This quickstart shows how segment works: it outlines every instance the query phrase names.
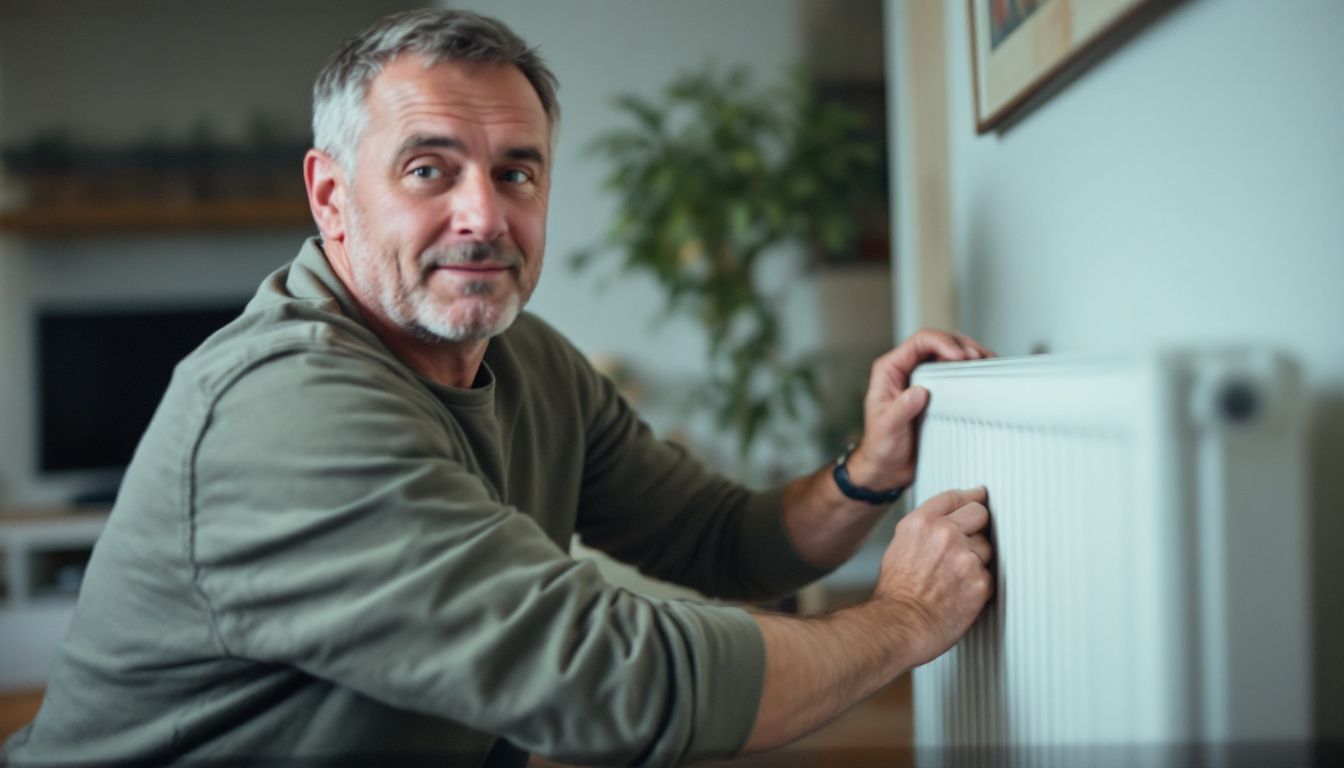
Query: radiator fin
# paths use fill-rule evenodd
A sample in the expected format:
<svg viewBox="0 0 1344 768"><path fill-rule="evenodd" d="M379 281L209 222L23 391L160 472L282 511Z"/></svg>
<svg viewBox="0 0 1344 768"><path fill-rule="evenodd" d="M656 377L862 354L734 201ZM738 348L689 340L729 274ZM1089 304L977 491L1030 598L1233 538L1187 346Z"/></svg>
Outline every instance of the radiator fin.
<svg viewBox="0 0 1344 768"><path fill-rule="evenodd" d="M930 417L921 446L921 488L954 488L982 485L992 488L993 535L996 551L996 596L964 640L927 669L939 681L916 694L919 705L925 697L941 696L940 717L931 720L947 732L921 735L943 745L1092 743L1121 735L1107 732L1111 724L1132 722L1141 693L1124 678L1135 665L1131 631L1120 619L1134 614L1121 580L1088 578L1089 572L1130 573L1141 567L1130 521L1133 510L1129 436L1119 431L1036 427L949 417Z"/></svg>

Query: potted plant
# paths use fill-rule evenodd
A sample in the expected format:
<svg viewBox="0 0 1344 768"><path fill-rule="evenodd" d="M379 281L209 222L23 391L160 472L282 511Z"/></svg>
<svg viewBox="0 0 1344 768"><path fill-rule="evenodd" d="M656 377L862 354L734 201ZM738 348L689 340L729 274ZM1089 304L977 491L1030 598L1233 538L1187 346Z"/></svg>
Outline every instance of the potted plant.
<svg viewBox="0 0 1344 768"><path fill-rule="evenodd" d="M601 135L590 151L611 165L605 186L619 198L617 221L599 246L575 255L576 266L589 265L599 254L615 252L623 269L650 274L667 294L667 312L692 314L704 327L709 339L709 380L692 402L711 408L717 424L733 433L740 460L762 439L798 442L800 429L816 414L822 389L817 356L787 354L782 338L780 297L762 279L763 268L801 250L810 257L842 258L858 233L859 212L881 197L880 153L874 142L862 137L862 118L853 108L819 99L801 73L775 86L757 87L742 68L722 73L702 71L678 77L653 100L625 94L616 103L630 123Z"/></svg>

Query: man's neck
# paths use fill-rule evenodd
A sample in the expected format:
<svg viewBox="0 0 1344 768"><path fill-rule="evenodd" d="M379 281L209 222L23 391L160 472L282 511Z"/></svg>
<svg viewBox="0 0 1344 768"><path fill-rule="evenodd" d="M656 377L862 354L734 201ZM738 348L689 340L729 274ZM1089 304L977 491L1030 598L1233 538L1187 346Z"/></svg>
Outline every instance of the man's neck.
<svg viewBox="0 0 1344 768"><path fill-rule="evenodd" d="M418 373L434 383L452 388L469 389L474 385L489 339L475 341L455 342L440 340L430 341L419 338L387 320L374 309L364 306L354 285L348 257L341 242L324 243L321 247L328 263L351 297L365 323L394 354Z"/></svg>
<svg viewBox="0 0 1344 768"><path fill-rule="evenodd" d="M395 355L425 378L439 385L462 389L473 388L488 344L488 340L457 342L439 340L435 341L426 341L410 335L403 330L391 325L372 313L365 312L360 308L366 322L373 331Z"/></svg>

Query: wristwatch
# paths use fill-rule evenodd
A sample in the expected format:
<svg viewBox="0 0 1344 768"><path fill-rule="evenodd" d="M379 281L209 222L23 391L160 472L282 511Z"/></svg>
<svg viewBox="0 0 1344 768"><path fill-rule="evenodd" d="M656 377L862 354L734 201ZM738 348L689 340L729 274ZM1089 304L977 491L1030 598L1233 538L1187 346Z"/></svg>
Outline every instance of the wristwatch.
<svg viewBox="0 0 1344 768"><path fill-rule="evenodd" d="M906 488L902 485L889 490L879 491L854 484L850 478L846 464L850 456L857 447L857 443L851 443L837 459L832 473L835 481L841 492L847 497L851 499L875 505L892 503L898 500Z"/></svg>

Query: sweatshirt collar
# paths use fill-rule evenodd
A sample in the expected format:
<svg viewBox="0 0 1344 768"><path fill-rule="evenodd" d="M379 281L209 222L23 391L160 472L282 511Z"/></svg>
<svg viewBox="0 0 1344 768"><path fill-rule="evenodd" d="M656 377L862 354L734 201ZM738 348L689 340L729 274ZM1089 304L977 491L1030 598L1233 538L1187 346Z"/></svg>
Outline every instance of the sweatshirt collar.
<svg viewBox="0 0 1344 768"><path fill-rule="evenodd" d="M498 339L491 340L477 378L478 386L471 389L448 387L433 382L421 375L389 349L369 328L353 297L331 266L321 246L321 238L315 236L306 239L289 271L286 287L291 295L298 299L335 299L343 315L366 330L384 352L395 359L441 399L462 406L485 406L491 404L496 382L495 376L489 365L490 351L497 345Z"/></svg>

